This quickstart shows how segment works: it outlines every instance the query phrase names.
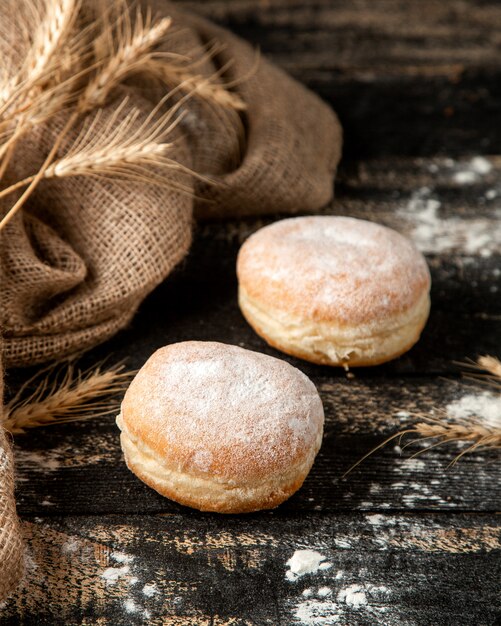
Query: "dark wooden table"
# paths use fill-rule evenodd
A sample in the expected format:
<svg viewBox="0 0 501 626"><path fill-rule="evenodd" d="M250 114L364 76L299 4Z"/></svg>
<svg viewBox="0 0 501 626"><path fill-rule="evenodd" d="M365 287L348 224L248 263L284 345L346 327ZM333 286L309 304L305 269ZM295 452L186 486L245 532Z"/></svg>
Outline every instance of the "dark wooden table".
<svg viewBox="0 0 501 626"><path fill-rule="evenodd" d="M420 342L409 354L385 366L355 371L352 379L340 371L288 359L315 380L326 408L325 443L305 485L293 498L273 512L231 517L201 514L165 500L134 477L124 466L114 419L105 418L32 432L16 440L17 498L28 545L28 574L24 587L3 608L0 624L48 624L285 625L492 625L501 623L500 509L501 497L499 456L483 452L471 454L450 470L446 468L459 446L436 448L416 458L392 445L366 461L344 480L341 476L363 454L410 421L409 412L443 408L478 390L466 387L452 361L487 353L501 354L501 157L497 156L501 142L501 4L489 1L333 0L202 0L181 3L210 17L259 45L262 51L328 100L338 111L346 131L345 157L337 185L337 200L323 212L373 219L412 237L427 256L433 277L431 318ZM127 357L130 367L139 367L156 348L171 342L191 339L224 341L282 357L254 335L239 313L236 300L235 255L243 239L266 221L251 220L198 226L192 252L180 268L146 300L130 328L90 355L90 360ZM292 581L286 578L287 562L298 548L320 552L332 566Z"/></svg>

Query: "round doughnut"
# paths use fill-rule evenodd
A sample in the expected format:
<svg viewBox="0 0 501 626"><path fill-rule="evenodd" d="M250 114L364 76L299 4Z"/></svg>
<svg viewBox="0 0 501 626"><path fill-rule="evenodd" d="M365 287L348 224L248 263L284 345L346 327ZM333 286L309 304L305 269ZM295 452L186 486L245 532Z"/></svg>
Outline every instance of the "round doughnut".
<svg viewBox="0 0 501 626"><path fill-rule="evenodd" d="M189 341L167 346L156 351L136 375L125 395L117 421L121 434L121 443L127 465L140 479L161 494L177 502L200 510L224 513L243 513L276 507L299 489L308 473L321 444L324 418L322 402L314 385L307 376L289 364L276 358L222 343Z"/></svg>
<svg viewBox="0 0 501 626"><path fill-rule="evenodd" d="M243 245L238 256L239 305L244 316L257 333L271 345L284 352L315 363L338 366L366 366L379 364L395 358L408 350L418 339L428 317L430 305L430 274L424 257L411 242L393 230L371 222L347 217L327 216L289 218L266 226L251 236Z"/></svg>

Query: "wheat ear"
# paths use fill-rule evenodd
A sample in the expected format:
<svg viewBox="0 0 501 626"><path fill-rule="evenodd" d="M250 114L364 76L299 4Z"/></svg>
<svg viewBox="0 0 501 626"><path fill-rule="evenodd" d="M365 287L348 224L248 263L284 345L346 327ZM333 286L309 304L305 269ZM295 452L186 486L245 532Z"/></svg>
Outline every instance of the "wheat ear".
<svg viewBox="0 0 501 626"><path fill-rule="evenodd" d="M125 13L122 20L123 24L118 30L118 44L116 50L109 44L108 54L100 52L99 56L107 58L83 92L78 104L81 113L91 110L104 104L112 90L133 73L140 72L152 49L159 44L171 26L172 20L168 16L153 24L150 12L149 11L144 19L139 9L132 29L129 12ZM106 41L113 42L113 38L106 37Z"/></svg>
<svg viewBox="0 0 501 626"><path fill-rule="evenodd" d="M466 454L480 448L501 449L501 424L488 423L479 416L451 420L445 410L440 410L437 417L415 412L412 416L420 421L406 429L396 433L371 450L345 472L343 478L370 456L397 438L401 439L408 435L417 435L417 439L413 439L403 447L408 446L419 441L432 441L431 445L417 452L412 456L416 456L434 447L455 442L470 443L471 445L454 457L449 466L453 465ZM483 356L478 358L476 363L472 361L461 365L466 365L470 368L488 373L466 376L478 383L486 383L498 390L501 386L501 363L497 358L490 356ZM501 406L501 396L499 400Z"/></svg>
<svg viewBox="0 0 501 626"><path fill-rule="evenodd" d="M104 371L100 365L89 371L84 372L77 370L73 364L68 364L62 376L54 375L53 367L38 374L24 384L14 398L5 406L1 423L6 430L13 434L22 434L31 428L86 419L116 413L119 408L119 400L112 400L113 396L124 392L135 372L124 371L124 365L117 365ZM35 390L25 395L26 387L36 384Z"/></svg>
<svg viewBox="0 0 501 626"><path fill-rule="evenodd" d="M167 95L148 116L142 123L138 124L140 112L134 108L120 120L129 98L124 99L104 126L98 131L104 111L98 110L93 119L85 125L75 142L65 155L46 168L43 175L45 179L78 176L101 178L117 177L138 182L160 185L187 194L192 195L192 186L167 178L159 172L168 170L178 172L189 177L195 177L209 183L210 179L195 173L187 167L168 157L174 143L164 141L180 122L183 116L174 117L183 103L179 102L162 115L157 115L164 102L169 96ZM10 190L30 184L36 179L34 175L13 185ZM7 190L0 193L0 198L5 194Z"/></svg>

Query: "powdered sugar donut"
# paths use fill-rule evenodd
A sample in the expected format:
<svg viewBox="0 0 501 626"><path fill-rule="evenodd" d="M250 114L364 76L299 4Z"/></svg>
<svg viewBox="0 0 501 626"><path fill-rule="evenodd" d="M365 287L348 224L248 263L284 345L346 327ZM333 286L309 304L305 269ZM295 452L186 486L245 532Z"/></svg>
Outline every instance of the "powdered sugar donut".
<svg viewBox="0 0 501 626"><path fill-rule="evenodd" d="M292 495L303 484L321 444L324 418L322 403L314 385L304 374L284 361L237 347L220 343L189 341L168 346L156 351L136 375L125 395L117 422L121 431L121 443L127 465L140 479L166 497L199 510L226 513L240 513L275 507Z"/></svg>
<svg viewBox="0 0 501 626"><path fill-rule="evenodd" d="M393 230L371 222L346 217L328 216L314 216L286 219L269 225L251 236L241 248L237 263L240 308L251 326L271 345L287 353L319 364L359 366L374 365L393 359L408 350L418 339L429 314L430 275L425 259L412 243Z"/></svg>

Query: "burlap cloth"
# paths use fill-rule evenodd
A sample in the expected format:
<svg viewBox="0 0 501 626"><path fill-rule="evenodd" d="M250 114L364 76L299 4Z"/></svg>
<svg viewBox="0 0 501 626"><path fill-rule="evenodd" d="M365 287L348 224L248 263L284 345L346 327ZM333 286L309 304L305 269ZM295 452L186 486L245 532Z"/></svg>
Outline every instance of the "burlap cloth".
<svg viewBox="0 0 501 626"><path fill-rule="evenodd" d="M197 97L187 100L172 157L215 181L213 185L191 180L195 198L154 186L114 180L100 180L80 177L42 183L23 209L0 235L1 322L4 345L4 366L26 366L61 357L97 345L127 325L144 297L163 281L189 250L193 216L204 218L234 217L316 210L330 200L333 190L333 179L341 152L341 130L335 114L316 96L262 58L256 68L256 53L250 45L207 21L181 13L169 3L159 0L150 3L158 15L172 15L176 29L164 45L164 50L191 54L215 39L225 47L213 60L205 62L197 71L210 76L229 60L233 62L224 79L246 78L235 89L247 106L243 114ZM20 571L20 544L12 497L11 457L4 435L0 433L0 600L6 595ZM36 172L65 119L63 114L21 141L6 177L7 182ZM150 81L135 79L119 89L115 97L130 96L130 103L147 113L167 90ZM14 41L0 41L2 59L17 52ZM105 114L110 115L117 103L110 104ZM0 213L10 205L3 202Z"/></svg>

